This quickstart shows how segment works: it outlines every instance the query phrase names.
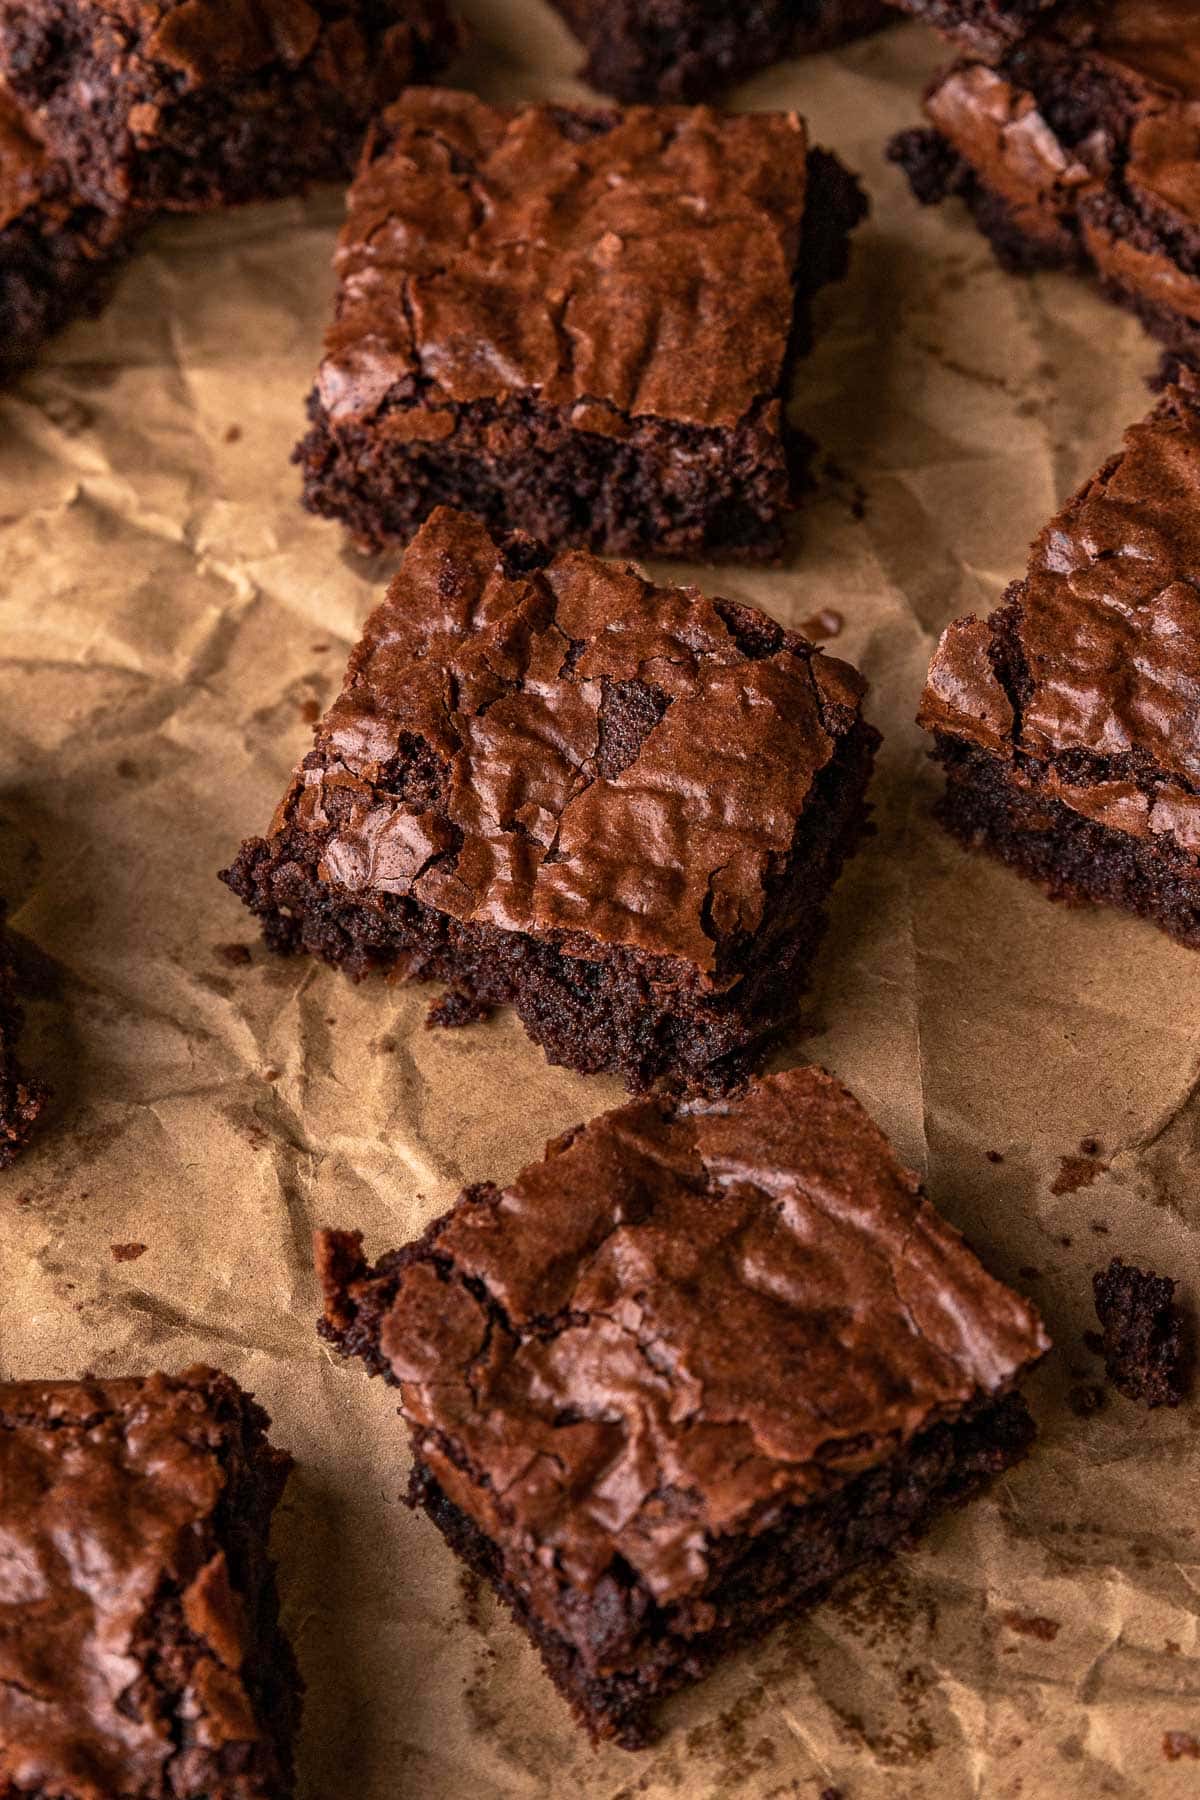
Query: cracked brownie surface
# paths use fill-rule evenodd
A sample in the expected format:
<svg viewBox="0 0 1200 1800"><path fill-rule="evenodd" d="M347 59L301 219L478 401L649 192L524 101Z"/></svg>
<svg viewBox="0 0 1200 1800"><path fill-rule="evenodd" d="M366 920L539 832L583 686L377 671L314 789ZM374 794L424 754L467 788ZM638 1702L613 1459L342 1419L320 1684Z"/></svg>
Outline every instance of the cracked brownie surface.
<svg viewBox="0 0 1200 1800"><path fill-rule="evenodd" d="M1108 295L1128 308L1179 357L1200 358L1200 49L1192 0L1116 0L1058 11L991 63L966 58L933 82L924 102L931 128L900 133L889 152L906 170L918 199L932 204L953 193L963 196L1006 267L1076 265L1094 271Z"/></svg>
<svg viewBox="0 0 1200 1800"><path fill-rule="evenodd" d="M737 1077L794 1010L828 889L862 822L862 798L877 738L860 716L865 685L856 671L750 608L651 583L634 570L573 552L554 557L527 539L496 540L479 521L441 510L423 528L352 657L342 693L324 718L265 839L250 840L225 879L263 918L277 948L307 948L359 975L384 966L450 983L450 1022L508 1000L549 1054L575 1068L617 1068L637 1087L662 1075L722 1085Z"/></svg>
<svg viewBox="0 0 1200 1800"><path fill-rule="evenodd" d="M1026 579L1012 585L1002 606L986 620L965 618L946 629L933 658L919 716L948 774L942 819L962 840L989 848L1064 899L1106 901L1153 918L1188 944L1200 945L1200 743L1195 729L1200 688L1200 602L1194 578L1200 555L1200 415L1195 381L1187 380L1126 435L1125 448L1073 497L1035 542Z"/></svg>
<svg viewBox="0 0 1200 1800"><path fill-rule="evenodd" d="M994 1280L934 1210L855 1099L823 1070L800 1069L759 1081L735 1101L674 1106L658 1100L632 1104L565 1135L507 1188L475 1187L417 1243L367 1266L358 1234L326 1231L317 1239L326 1338L398 1387L418 1464L414 1491L462 1553L492 1576L543 1648L549 1667L594 1729L639 1741L648 1699L696 1673L715 1652L923 1519L928 1509L1021 1453L1030 1428L1012 1383L1048 1347L1034 1309Z"/></svg>
<svg viewBox="0 0 1200 1800"><path fill-rule="evenodd" d="M0 1532L8 1571L0 1593L0 1793L72 1800L280 1800L291 1791L291 1739L300 1681L279 1624L266 1532L291 1462L265 1439L266 1415L229 1377L198 1365L175 1377L0 1383Z"/></svg>
<svg viewBox="0 0 1200 1800"><path fill-rule="evenodd" d="M778 554L792 476L783 410L792 358L807 343L807 296L845 271L847 233L866 210L858 185L832 157L811 150L796 114L728 115L676 108L587 111L540 104L504 112L463 93L415 89L383 117L354 184L336 258L337 304L309 409L313 428L298 448L308 506L346 522L364 548L407 537L436 504L461 505L496 524L610 553Z"/></svg>
<svg viewBox="0 0 1200 1800"><path fill-rule="evenodd" d="M89 203L106 211L190 210L296 193L313 181L343 178L352 170L370 117L412 81L427 79L447 63L460 42L459 29L440 0L155 0L7 0L0 14L0 73L33 119L54 155L70 168L76 188Z"/></svg>

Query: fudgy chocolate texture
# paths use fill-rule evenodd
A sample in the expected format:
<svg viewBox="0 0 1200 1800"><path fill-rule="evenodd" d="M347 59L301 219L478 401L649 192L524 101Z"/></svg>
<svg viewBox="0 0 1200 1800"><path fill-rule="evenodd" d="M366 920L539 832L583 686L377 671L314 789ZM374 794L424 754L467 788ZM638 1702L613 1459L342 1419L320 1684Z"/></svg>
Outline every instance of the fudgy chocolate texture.
<svg viewBox="0 0 1200 1800"><path fill-rule="evenodd" d="M724 0L552 0L587 50L582 76L596 88L626 102L694 103L714 96L719 90L787 56L826 49L880 27L890 16L882 0L757 0L733 10Z"/></svg>
<svg viewBox="0 0 1200 1800"><path fill-rule="evenodd" d="M0 1383L0 1540L4 1544L6 1578L0 1589L0 1794L61 1800L285 1800L292 1790L290 1745L300 1681L281 1631L265 1538L291 1460L268 1445L265 1414L229 1377L195 1366L174 1378Z"/></svg>
<svg viewBox="0 0 1200 1800"><path fill-rule="evenodd" d="M1108 1377L1121 1394L1149 1408L1179 1405L1186 1394L1189 1352L1184 1320L1174 1302L1175 1282L1125 1263L1115 1256L1106 1270L1093 1275L1094 1306L1103 1331L1103 1349Z"/></svg>
<svg viewBox="0 0 1200 1800"><path fill-rule="evenodd" d="M574 111L546 104L499 111L464 93L411 91L377 130L353 187L337 254L337 307L309 408L312 428L297 450L309 508L344 521L364 549L405 540L437 504L460 505L497 526L525 530L556 547L571 543L611 554L778 555L795 472L783 409L793 357L808 341L808 296L845 271L848 232L866 210L860 188L834 158L809 150L804 125L795 114L721 115L705 108Z"/></svg>
<svg viewBox="0 0 1200 1800"><path fill-rule="evenodd" d="M1110 296L1128 307L1180 357L1200 357L1200 37L1193 0L1118 1L1068 10L1000 59L996 67L968 59L934 82L924 104L932 128L902 133L889 152L906 169L917 197L926 204L960 193L1006 265L1016 269L1059 264L1092 269Z"/></svg>
<svg viewBox="0 0 1200 1800"><path fill-rule="evenodd" d="M10 943L4 925L4 906L0 902L0 1168L8 1167L24 1147L48 1101L49 1089L26 1075L18 1059L18 1045L23 1019Z"/></svg>
<svg viewBox="0 0 1200 1800"><path fill-rule="evenodd" d="M860 717L865 685L856 671L750 608L650 583L630 567L611 567L584 553L549 554L526 538L497 541L479 520L439 510L420 532L351 659L345 682L264 838L250 840L223 879L261 916L275 948L303 948L360 976L379 967L450 984L439 1021L457 1022L508 1001L553 1060L581 1070L618 1069L636 1089L662 1078L721 1088L740 1078L794 1011L831 882L857 834L877 735Z"/></svg>
<svg viewBox="0 0 1200 1800"><path fill-rule="evenodd" d="M1200 749L1195 732L1195 697L1200 676L1200 600L1195 583L1200 547L1200 388L1191 380L1168 391L1150 417L1127 431L1124 449L1073 497L1034 543L1027 574L986 621L966 617L946 629L933 658L918 720L932 734L949 777L943 819L960 838L994 850L1064 899L1108 901L1153 918L1185 942L1200 945Z"/></svg>
<svg viewBox="0 0 1200 1800"><path fill-rule="evenodd" d="M105 210L192 210L295 193L314 180L346 178L354 166L369 119L410 81L427 79L442 68L457 47L460 35L442 0L6 0L0 12L0 73L32 116L55 157L69 166L82 198Z"/></svg>
<svg viewBox="0 0 1200 1800"><path fill-rule="evenodd" d="M398 1387L417 1458L416 1494L461 1551L494 1580L542 1647L550 1671L594 1731L633 1743L644 1740L652 1698L700 1672L727 1643L756 1630L922 1520L931 1508L1022 1454L1032 1430L1012 1384L1048 1347L1035 1310L987 1275L960 1237L939 1218L856 1100L826 1072L802 1068L756 1082L739 1100L713 1104L634 1103L563 1136L507 1188L475 1186L416 1243L367 1267L358 1233L319 1233L316 1259L326 1299L322 1335Z"/></svg>
<svg viewBox="0 0 1200 1800"><path fill-rule="evenodd" d="M98 298L131 236L128 221L96 210L81 199L64 165L48 156L25 112L6 89L0 85L0 379L11 376L31 360L46 337Z"/></svg>

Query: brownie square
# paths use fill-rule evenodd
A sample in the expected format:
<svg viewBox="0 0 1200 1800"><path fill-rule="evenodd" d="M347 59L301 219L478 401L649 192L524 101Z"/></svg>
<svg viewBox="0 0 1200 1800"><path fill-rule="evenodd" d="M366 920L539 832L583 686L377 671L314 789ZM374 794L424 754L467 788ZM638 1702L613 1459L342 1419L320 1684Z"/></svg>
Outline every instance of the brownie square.
<svg viewBox="0 0 1200 1800"><path fill-rule="evenodd" d="M1194 0L1164 0L1150 9L1130 0L1115 0L1059 15L993 64L967 58L935 81L924 100L930 127L902 133L889 148L923 203L935 203L954 193L964 197L1004 265L1016 270L1045 266L1075 266L1095 272L1108 295L1134 312L1177 357L1200 359L1200 44Z"/></svg>
<svg viewBox="0 0 1200 1800"><path fill-rule="evenodd" d="M742 1079L793 1014L824 920L825 897L864 822L864 794L879 736L860 714L865 685L856 671L750 608L649 582L631 567L613 567L579 551L550 556L526 537L498 541L479 520L440 509L419 533L351 658L346 680L263 838L250 839L223 878L262 919L272 948L309 951L359 977L377 968L449 984L431 1022L457 1024L509 1003L552 1061L582 1072L619 1071L635 1092L661 1080L720 1092Z"/></svg>
<svg viewBox="0 0 1200 1800"><path fill-rule="evenodd" d="M49 1089L26 1075L18 1058L18 1044L24 1017L18 996L18 980L10 942L4 924L4 906L0 901L0 1169L10 1166L27 1142L49 1099Z"/></svg>
<svg viewBox="0 0 1200 1800"><path fill-rule="evenodd" d="M749 7L733 9L723 0L552 0L588 52L582 76L596 88L626 102L696 103L788 55L825 50L883 25L890 15L882 0L757 0Z"/></svg>
<svg viewBox="0 0 1200 1800"><path fill-rule="evenodd" d="M363 550L405 541L438 503L464 507L496 526L526 530L553 546L576 545L601 553L775 558L783 549L783 520L803 458L783 415L796 356L808 343L811 293L846 270L848 232L866 211L861 189L833 157L811 150L796 114L720 115L708 110L575 111L543 104L499 111L462 92L410 92L373 135L351 193L337 256L336 312L309 407L311 429L297 449L309 509L344 521Z"/></svg>
<svg viewBox="0 0 1200 1800"><path fill-rule="evenodd" d="M193 210L296 193L313 181L345 178L353 168L369 118L412 80L425 80L444 65L459 43L458 31L441 0L6 0L0 12L0 74L32 114L51 152L69 166L83 199L105 210Z"/></svg>
<svg viewBox="0 0 1200 1800"><path fill-rule="evenodd" d="M415 1458L410 1493L466 1563L490 1582L540 1649L547 1671L591 1732L636 1748L652 1736L653 1703L874 1555L890 1548L1025 1454L1034 1428L1014 1382L1049 1346L1033 1307L988 1276L958 1234L941 1220L863 1109L835 1078L811 1067L769 1077L737 1100L676 1106L662 1098L634 1103L564 1135L508 1187L474 1186L420 1240L367 1266L358 1233L320 1232L316 1256L325 1299L321 1335L397 1387Z"/></svg>
<svg viewBox="0 0 1200 1800"><path fill-rule="evenodd" d="M948 777L939 817L965 845L986 848L1061 900L1105 902L1152 919L1185 944L1200 946L1200 744L1195 727L1200 679L1200 384L1190 377L1126 434L1124 449L1068 502L1034 544L1026 576L1008 589L1001 607L987 619L963 618L946 629L933 658L919 714Z"/></svg>
<svg viewBox="0 0 1200 1800"><path fill-rule="evenodd" d="M99 211L81 199L65 166L48 155L26 114L4 87L0 85L0 378L10 377L33 358L44 338L97 299L128 243L131 232L127 220Z"/></svg>
<svg viewBox="0 0 1200 1800"><path fill-rule="evenodd" d="M0 1589L0 1792L17 1800L285 1800L292 1792L290 1742L299 1700L300 1680L278 1622L273 1570L265 1549L269 1522L291 1462L266 1441L267 1416L227 1375L195 1366L176 1377L0 1383L0 1540L5 1546L7 1577Z"/></svg>

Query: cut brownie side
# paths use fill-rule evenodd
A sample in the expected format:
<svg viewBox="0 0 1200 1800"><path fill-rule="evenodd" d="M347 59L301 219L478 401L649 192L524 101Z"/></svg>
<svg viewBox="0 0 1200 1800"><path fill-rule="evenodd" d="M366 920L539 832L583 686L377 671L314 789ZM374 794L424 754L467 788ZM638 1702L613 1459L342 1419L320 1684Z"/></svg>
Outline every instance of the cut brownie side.
<svg viewBox="0 0 1200 1800"><path fill-rule="evenodd" d="M280 1625L266 1534L291 1462L266 1441L267 1415L228 1376L197 1366L174 1378L0 1383L0 1531L14 1576L0 1592L0 1793L74 1797L109 1795L140 1800L285 1800L291 1793L291 1745L300 1695L299 1677Z"/></svg>
<svg viewBox="0 0 1200 1800"><path fill-rule="evenodd" d="M1180 358L1200 357L1200 50L1191 0L1167 0L1150 10L1119 0L1116 5L1075 10L1009 52L995 65L965 60L933 83L924 103L931 127L902 133L892 143L889 154L905 169L917 198L927 205L957 194L964 198L1005 266L1019 271L1049 264L1093 269L1109 296L1130 309Z"/></svg>
<svg viewBox="0 0 1200 1800"><path fill-rule="evenodd" d="M228 0L216 7L193 0L7 0L0 12L0 72L32 114L55 155L70 167L81 195L100 209L195 209L296 193L312 181L345 178L355 165L368 120L409 82L427 79L443 67L459 43L458 29L440 0Z"/></svg>
<svg viewBox="0 0 1200 1800"><path fill-rule="evenodd" d="M783 416L795 358L808 346L811 294L846 271L848 233L866 211L860 187L832 156L811 151L795 115L721 116L707 110L573 111L546 105L502 113L465 94L415 91L385 116L353 187L337 254L337 311L309 408L311 428L297 450L308 508L343 521L365 551L406 540L436 505L463 506L493 525L604 553L776 558L804 451Z"/></svg>
<svg viewBox="0 0 1200 1800"><path fill-rule="evenodd" d="M733 1103L631 1105L564 1136L508 1188L474 1187L416 1243L367 1266L358 1233L322 1232L316 1253L325 1299L322 1335L398 1387L416 1458L411 1492L466 1563L490 1581L538 1646L548 1671L589 1730L634 1748L653 1736L653 1703L874 1555L889 1548L1025 1454L1034 1430L1014 1382L1048 1347L1034 1309L988 1276L959 1237L940 1220L862 1109L832 1076L804 1068L758 1082Z"/></svg>
<svg viewBox="0 0 1200 1800"><path fill-rule="evenodd" d="M1200 948L1200 760L1195 727L1195 696L1200 678L1200 602L1194 581L1200 551L1200 391L1192 381L1170 390L1150 417L1127 433L1124 449L1062 509L1035 544L1026 578L1010 587L1004 604L984 622L970 617L949 626L934 655L919 717L948 776L940 817L963 843L989 849L1061 899L1110 903L1150 918L1183 942Z"/></svg>
<svg viewBox="0 0 1200 1800"><path fill-rule="evenodd" d="M588 52L582 76L596 88L625 102L696 103L786 56L826 49L880 27L890 16L882 0L758 0L735 11L723 0L552 0Z"/></svg>
<svg viewBox="0 0 1200 1800"><path fill-rule="evenodd" d="M1107 1270L1093 1275L1095 1309L1103 1331L1103 1352L1109 1379L1122 1395L1149 1408L1179 1405L1185 1396L1190 1355L1184 1319L1174 1301L1175 1281L1146 1272L1114 1256Z"/></svg>
<svg viewBox="0 0 1200 1800"><path fill-rule="evenodd" d="M11 95L0 85L0 379L10 377L32 359L46 337L97 300L132 236L128 220L101 212L85 203L75 190L65 166L48 156L27 116Z"/></svg>
<svg viewBox="0 0 1200 1800"><path fill-rule="evenodd" d="M553 1061L583 1072L618 1070L636 1092L660 1080L720 1092L742 1080L795 1012L823 921L827 893L864 823L864 797L878 736L860 716L864 685L856 672L754 610L649 583L631 568L614 568L580 552L550 558L527 538L497 542L478 520L439 511L421 531L352 658L345 684L264 838L249 840L224 878L261 918L274 948L306 950L359 976L379 968L450 985L434 1022L455 1023L507 1002Z"/></svg>
<svg viewBox="0 0 1200 1800"><path fill-rule="evenodd" d="M48 1101L49 1089L26 1075L18 1059L18 1045L23 1019L11 949L4 925L4 907L0 902L0 1169L9 1166L26 1144Z"/></svg>

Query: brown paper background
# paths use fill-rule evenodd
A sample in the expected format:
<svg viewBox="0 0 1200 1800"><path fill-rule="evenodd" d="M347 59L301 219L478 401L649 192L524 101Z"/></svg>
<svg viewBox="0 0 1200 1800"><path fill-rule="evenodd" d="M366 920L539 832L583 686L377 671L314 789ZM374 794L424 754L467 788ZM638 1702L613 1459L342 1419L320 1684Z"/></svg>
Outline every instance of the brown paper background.
<svg viewBox="0 0 1200 1800"><path fill-rule="evenodd" d="M270 958L214 872L269 814L308 736L303 710L335 694L347 650L387 571L346 558L337 527L304 515L288 458L319 351L340 195L158 227L102 319L72 329L0 404L0 679L4 719L0 845L15 927L31 947L30 1058L57 1090L39 1145L0 1181L0 1375L34 1377L219 1362L261 1395L300 1466L278 1527L286 1610L310 1689L301 1754L303 1800L673 1796L1073 1796L1196 1795L1200 1762L1164 1758L1165 1731L1200 1731L1197 1409L1148 1415L1113 1395L1098 1416L1076 1417L1067 1392L1101 1373L1085 1346L1091 1271L1116 1250L1196 1284L1200 959L1132 920L1060 910L1002 870L956 851L927 819L935 785L911 719L935 632L955 614L992 605L1050 512L1144 410L1155 354L1135 325L1069 278L1006 279L957 208L921 214L881 154L888 132L911 121L937 46L909 25L835 55L780 67L741 92L745 105L795 105L867 180L875 206L846 285L822 301L823 336L799 378L795 413L837 465L799 519L792 560L779 572L686 570L687 576L796 623L831 605L847 619L835 648L866 668L886 745L875 789L879 831L838 888L805 1052L847 1078L996 1271L1038 1297L1059 1347L1033 1387L1043 1437L1033 1460L903 1556L668 1706L663 1744L645 1755L589 1750L510 1621L463 1584L434 1530L398 1502L407 1469L392 1394L318 1345L308 1243L314 1222L360 1224L375 1252L408 1238L468 1180L512 1175L556 1131L618 1100L617 1085L551 1070L509 1017L453 1034L422 1029L427 996ZM576 93L573 44L541 0L478 0L470 82L495 98ZM1054 1196L1060 1159L1095 1136L1112 1168L1090 1187ZM219 946L253 945L250 966L232 967ZM146 1254L118 1262L109 1247L133 1242Z"/></svg>

